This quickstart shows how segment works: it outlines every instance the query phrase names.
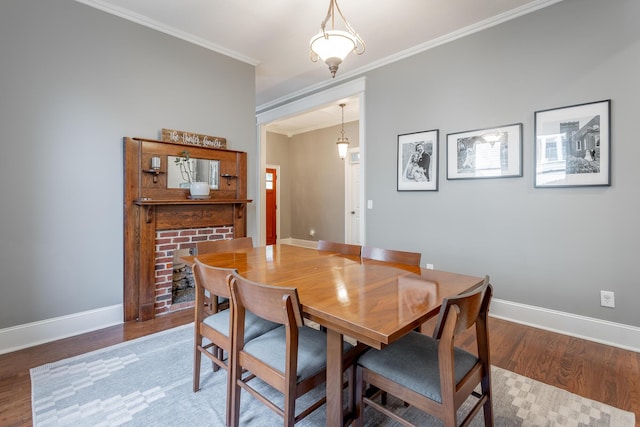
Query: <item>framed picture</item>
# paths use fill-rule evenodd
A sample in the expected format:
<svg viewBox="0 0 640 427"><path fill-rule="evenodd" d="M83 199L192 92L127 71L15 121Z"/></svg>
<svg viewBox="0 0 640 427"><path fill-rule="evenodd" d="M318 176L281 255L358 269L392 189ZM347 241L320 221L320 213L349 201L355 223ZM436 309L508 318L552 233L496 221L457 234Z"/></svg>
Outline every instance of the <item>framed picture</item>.
<svg viewBox="0 0 640 427"><path fill-rule="evenodd" d="M522 122L498 127L447 134L447 179L465 179L488 178L522 177Z"/></svg>
<svg viewBox="0 0 640 427"><path fill-rule="evenodd" d="M397 191L438 191L438 144L439 130L430 130L421 132L404 134L398 135L397 160Z"/></svg>
<svg viewBox="0 0 640 427"><path fill-rule="evenodd" d="M534 187L610 186L610 99L596 102L539 111L535 112L535 156Z"/></svg>

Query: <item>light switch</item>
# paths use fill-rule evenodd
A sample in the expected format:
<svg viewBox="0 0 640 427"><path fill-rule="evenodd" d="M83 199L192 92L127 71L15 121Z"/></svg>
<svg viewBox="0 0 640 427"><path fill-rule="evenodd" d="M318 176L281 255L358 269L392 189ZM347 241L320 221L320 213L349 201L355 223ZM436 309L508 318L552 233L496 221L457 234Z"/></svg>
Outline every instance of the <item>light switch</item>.
<svg viewBox="0 0 640 427"><path fill-rule="evenodd" d="M371 200L367 200L367 207L368 209L372 209L373 207L373 201Z"/></svg>

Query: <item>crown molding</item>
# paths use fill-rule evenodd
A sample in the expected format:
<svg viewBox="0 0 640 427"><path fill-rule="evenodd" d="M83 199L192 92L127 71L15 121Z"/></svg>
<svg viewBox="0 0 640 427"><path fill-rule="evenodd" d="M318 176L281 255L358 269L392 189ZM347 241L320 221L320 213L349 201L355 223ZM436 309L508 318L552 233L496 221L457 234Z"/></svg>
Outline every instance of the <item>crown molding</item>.
<svg viewBox="0 0 640 427"><path fill-rule="evenodd" d="M216 44L196 36L166 25L144 16L123 8L117 7L100 0L74 0L77 2L103 11L166 34L213 51L254 66L258 65L260 61L242 54L238 52Z"/></svg>
<svg viewBox="0 0 640 427"><path fill-rule="evenodd" d="M511 20L547 7L564 0L538 0L517 8L492 17L429 41L399 52L350 71L341 70L341 73L333 79L321 82L268 102L262 104L256 107L256 112L263 112L272 108L286 103L292 100L323 89L329 86L336 84L367 72L393 63L467 36L498 25Z"/></svg>

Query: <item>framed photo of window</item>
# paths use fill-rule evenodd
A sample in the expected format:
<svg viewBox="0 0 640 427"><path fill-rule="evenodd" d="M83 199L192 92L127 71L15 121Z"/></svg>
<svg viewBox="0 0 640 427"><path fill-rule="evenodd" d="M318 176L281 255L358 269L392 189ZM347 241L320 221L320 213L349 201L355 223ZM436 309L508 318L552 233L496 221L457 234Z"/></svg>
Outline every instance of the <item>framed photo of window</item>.
<svg viewBox="0 0 640 427"><path fill-rule="evenodd" d="M522 177L522 123L517 123L504 126L447 134L447 180L461 179Z"/></svg>
<svg viewBox="0 0 640 427"><path fill-rule="evenodd" d="M555 187L600 186L609 186L611 173L610 136L610 100L594 102L539 111L535 111L535 152L534 187L540 188Z"/></svg>
<svg viewBox="0 0 640 427"><path fill-rule="evenodd" d="M438 146L439 130L432 130L398 135L397 156L397 191L438 191L438 167L439 151Z"/></svg>

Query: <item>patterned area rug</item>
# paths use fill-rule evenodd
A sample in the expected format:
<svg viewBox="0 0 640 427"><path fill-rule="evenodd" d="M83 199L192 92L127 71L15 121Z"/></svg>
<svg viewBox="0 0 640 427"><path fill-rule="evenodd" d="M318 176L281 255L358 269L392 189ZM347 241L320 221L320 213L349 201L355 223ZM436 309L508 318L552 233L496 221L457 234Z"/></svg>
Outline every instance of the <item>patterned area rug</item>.
<svg viewBox="0 0 640 427"><path fill-rule="evenodd" d="M226 374L223 370L212 373L210 361L204 357L200 392L192 393L193 325L180 327L68 359L31 369L33 421L36 426L223 426L225 414L225 390ZM499 368L493 367L493 376L495 426L601 426L622 427L635 425L635 414L584 398ZM281 419L246 393L242 393L241 426L282 426ZM440 422L389 398L397 412L419 425L438 426ZM297 425L305 427L325 425L324 409L322 407ZM367 407L367 426L396 426ZM473 426L483 426L481 410L473 422ZM278 394L263 384L263 392L272 396ZM298 402L297 408L305 408L305 398ZM463 406L461 414L467 409Z"/></svg>

